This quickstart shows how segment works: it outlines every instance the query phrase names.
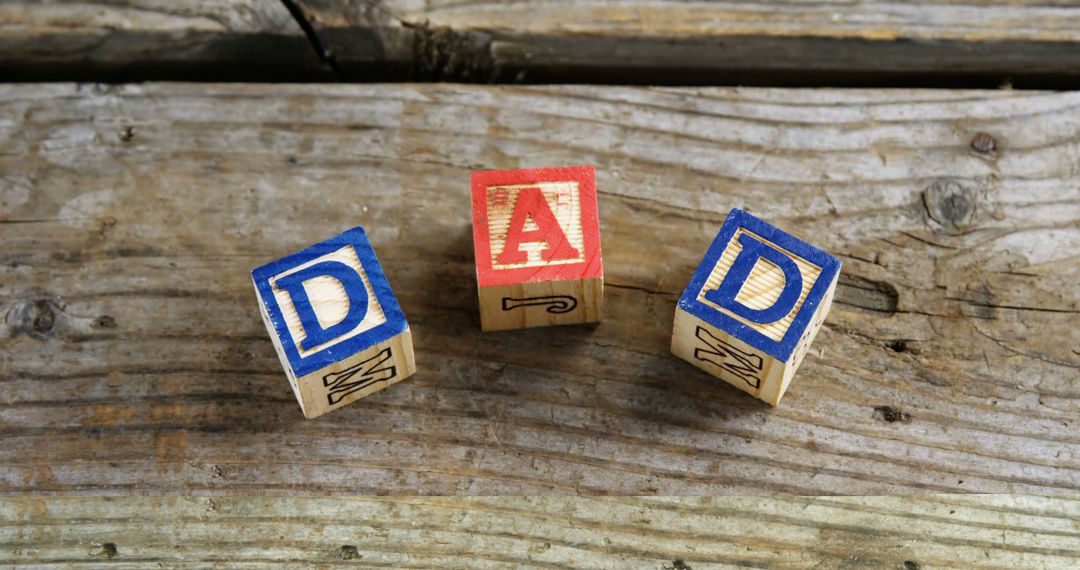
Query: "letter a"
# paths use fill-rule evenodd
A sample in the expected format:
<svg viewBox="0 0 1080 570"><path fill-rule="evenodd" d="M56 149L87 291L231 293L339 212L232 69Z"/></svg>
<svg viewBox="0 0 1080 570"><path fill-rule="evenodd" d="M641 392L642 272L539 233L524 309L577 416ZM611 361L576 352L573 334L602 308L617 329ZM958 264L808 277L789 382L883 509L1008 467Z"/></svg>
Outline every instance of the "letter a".
<svg viewBox="0 0 1080 570"><path fill-rule="evenodd" d="M548 247L541 252L542 259L546 261L577 258L579 254L578 250L571 245L551 210L540 188L533 187L523 189L519 192L511 219L504 248L497 258L498 263L504 265L528 262L528 253L520 250L521 243L538 242L545 242ZM523 228L530 217L536 225L538 229L527 231Z"/></svg>

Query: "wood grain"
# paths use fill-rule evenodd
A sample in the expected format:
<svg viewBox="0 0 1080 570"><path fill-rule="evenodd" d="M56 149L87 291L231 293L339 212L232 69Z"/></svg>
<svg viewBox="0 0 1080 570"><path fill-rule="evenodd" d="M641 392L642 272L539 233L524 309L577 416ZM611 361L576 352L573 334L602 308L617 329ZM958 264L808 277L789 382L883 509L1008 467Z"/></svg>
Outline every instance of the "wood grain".
<svg viewBox="0 0 1080 570"><path fill-rule="evenodd" d="M0 85L0 439L0 492L19 493L773 494L1056 493L1080 490L1080 256L1080 93L460 86L168 84L121 85ZM668 354L675 301L730 208L736 205L844 259L844 270L830 315L779 408L770 408ZM417 375L320 420L303 420L262 324L249 280L249 269L358 224L365 226L415 335ZM480 168L518 168L577 163L596 164L606 272L605 319L600 325L482 334L479 330L470 224L469 172ZM977 132L994 136L997 150L980 154L969 147Z"/></svg>
<svg viewBox="0 0 1080 570"><path fill-rule="evenodd" d="M187 78L204 80L283 79L325 79L333 76L285 5L277 0L65 0L57 2L6 0L0 3L0 76L5 80L19 79L116 80L172 79Z"/></svg>
<svg viewBox="0 0 1080 570"><path fill-rule="evenodd" d="M125 81L163 79L226 80L450 80L480 82L561 82L670 84L869 85L997 85L1007 81L1023 87L1080 86L1080 7L1070 0L919 0L914 2L829 0L809 3L798 0L742 1L622 0L528 1L385 0L358 2L354 0L65 0L58 2L0 1L0 78L23 80Z"/></svg>
<svg viewBox="0 0 1080 570"><path fill-rule="evenodd" d="M790 498L726 497L680 498L631 498L499 497L477 498L29 498L0 500L1 564L104 568L187 567L246 568L285 563L290 566L389 568L630 568L681 570L732 568L885 568L905 570L939 568L1074 568L1080 565L1080 500L1034 496L930 496L910 497Z"/></svg>
<svg viewBox="0 0 1080 570"><path fill-rule="evenodd" d="M396 77L482 81L564 82L568 81L665 84L764 83L775 85L820 84L902 84L913 81L949 85L977 82L992 87L1007 81L1061 88L1061 81L1076 82L1080 60L1080 6L1070 0L993 2L986 0L921 0L909 2L883 0L806 2L799 0L742 1L630 0L523 1L391 0L356 2L349 0L295 0L299 12L347 76L365 77L373 73Z"/></svg>

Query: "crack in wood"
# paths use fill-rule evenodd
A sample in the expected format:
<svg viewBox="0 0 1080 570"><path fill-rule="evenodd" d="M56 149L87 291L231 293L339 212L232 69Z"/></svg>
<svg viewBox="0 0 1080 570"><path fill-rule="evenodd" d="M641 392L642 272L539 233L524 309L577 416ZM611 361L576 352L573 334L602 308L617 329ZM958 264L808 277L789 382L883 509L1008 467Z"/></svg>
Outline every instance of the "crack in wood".
<svg viewBox="0 0 1080 570"><path fill-rule="evenodd" d="M884 314L891 316L897 312L899 294L895 286L883 281L876 281L847 273L841 272L838 281L836 293L836 302L846 305Z"/></svg>
<svg viewBox="0 0 1080 570"><path fill-rule="evenodd" d="M333 51L323 46L318 33L305 13L303 7L299 5L293 0L281 0L282 3L299 26L303 32L313 51L319 59L329 67L335 78L342 79L342 73L338 65L337 60Z"/></svg>

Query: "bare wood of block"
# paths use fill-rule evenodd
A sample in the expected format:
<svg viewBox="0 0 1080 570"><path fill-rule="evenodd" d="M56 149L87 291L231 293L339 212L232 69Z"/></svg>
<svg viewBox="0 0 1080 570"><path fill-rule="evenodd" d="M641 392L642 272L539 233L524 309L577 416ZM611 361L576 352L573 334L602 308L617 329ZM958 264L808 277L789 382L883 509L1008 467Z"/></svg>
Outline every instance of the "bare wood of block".
<svg viewBox="0 0 1080 570"><path fill-rule="evenodd" d="M474 234L481 326L486 331L593 322L601 320L603 303L603 276L594 168L590 166L475 172L472 179Z"/></svg>
<svg viewBox="0 0 1080 570"><path fill-rule="evenodd" d="M415 369L411 332L363 228L356 228L254 270L252 276L260 303L261 313L305 418L314 418L385 388L413 374Z"/></svg>
<svg viewBox="0 0 1080 570"><path fill-rule="evenodd" d="M671 349L673 354L750 394L773 405L778 404L826 317L834 294L841 264L838 259L736 208L729 215L680 299L676 310Z"/></svg>

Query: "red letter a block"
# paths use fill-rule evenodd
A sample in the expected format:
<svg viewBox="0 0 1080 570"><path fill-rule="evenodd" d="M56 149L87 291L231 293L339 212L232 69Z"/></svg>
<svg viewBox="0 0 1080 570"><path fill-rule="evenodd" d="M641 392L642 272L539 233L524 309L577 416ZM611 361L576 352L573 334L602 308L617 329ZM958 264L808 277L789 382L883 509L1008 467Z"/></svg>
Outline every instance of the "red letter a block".
<svg viewBox="0 0 1080 570"><path fill-rule="evenodd" d="M474 237L482 330L488 331L599 321L602 313L603 280L594 168L590 166L541 169L474 172L472 178Z"/></svg>

